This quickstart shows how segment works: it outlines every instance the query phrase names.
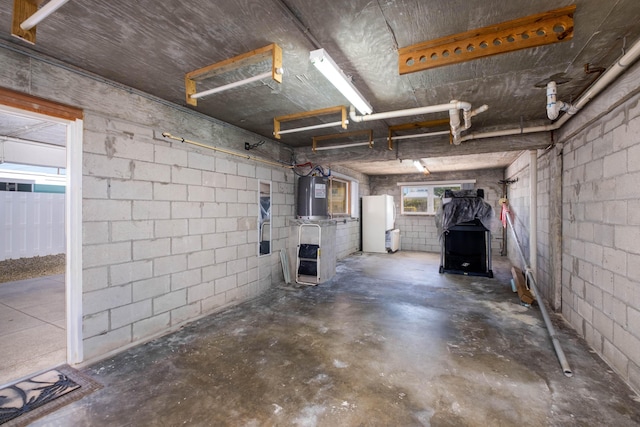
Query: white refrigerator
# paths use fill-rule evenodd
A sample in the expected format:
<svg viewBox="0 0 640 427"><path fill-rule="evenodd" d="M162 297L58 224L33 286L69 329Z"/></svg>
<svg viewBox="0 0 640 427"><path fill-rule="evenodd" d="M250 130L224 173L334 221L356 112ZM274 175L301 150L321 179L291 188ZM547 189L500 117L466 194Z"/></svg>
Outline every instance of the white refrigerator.
<svg viewBox="0 0 640 427"><path fill-rule="evenodd" d="M394 251L398 250L399 242L399 230L394 230L396 211L394 201L392 196L388 195L377 195L373 196L363 196L362 201L362 248L363 252L385 253L389 251Z"/></svg>

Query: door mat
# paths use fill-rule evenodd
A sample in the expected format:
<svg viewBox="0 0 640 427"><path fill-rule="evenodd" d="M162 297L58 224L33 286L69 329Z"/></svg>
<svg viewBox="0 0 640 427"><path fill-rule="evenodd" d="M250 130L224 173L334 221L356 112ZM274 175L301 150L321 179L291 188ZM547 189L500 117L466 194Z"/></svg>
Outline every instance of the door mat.
<svg viewBox="0 0 640 427"><path fill-rule="evenodd" d="M79 399L102 387L101 385L81 372L64 365L15 384L0 389L0 424L4 427L23 426L74 401Z"/></svg>

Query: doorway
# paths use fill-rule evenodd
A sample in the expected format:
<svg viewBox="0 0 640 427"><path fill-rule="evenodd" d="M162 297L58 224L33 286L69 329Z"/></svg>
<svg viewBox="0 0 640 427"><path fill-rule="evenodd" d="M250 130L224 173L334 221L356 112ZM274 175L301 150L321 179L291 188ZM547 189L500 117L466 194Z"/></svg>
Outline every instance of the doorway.
<svg viewBox="0 0 640 427"><path fill-rule="evenodd" d="M2 238L0 262L18 260L11 263L18 271L23 270L25 276L4 273L10 282L0 283L0 319L4 326L0 332L3 344L0 348L0 355L4 362L0 370L0 385L10 383L65 363L76 364L82 361L81 328L82 273L81 268L81 237L82 111L4 89L0 89L0 191L2 215ZM56 269L55 265L61 258L63 265Z"/></svg>

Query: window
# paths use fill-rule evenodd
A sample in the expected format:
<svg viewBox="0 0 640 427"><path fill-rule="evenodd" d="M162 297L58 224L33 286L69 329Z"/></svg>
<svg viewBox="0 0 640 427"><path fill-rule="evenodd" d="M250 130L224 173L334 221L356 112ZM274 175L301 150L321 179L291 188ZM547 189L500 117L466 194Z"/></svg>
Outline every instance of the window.
<svg viewBox="0 0 640 427"><path fill-rule="evenodd" d="M435 215L438 209L441 205L441 197L447 189L456 191L462 189L461 183L435 183L423 184L417 183L410 185L405 185L398 183L401 187L402 204L401 205L401 214L406 215Z"/></svg>
<svg viewBox="0 0 640 427"><path fill-rule="evenodd" d="M345 175L333 171L329 183L329 188L328 207L329 213L332 217L341 216L347 216L355 218L359 217L359 202L358 198L359 190L359 182Z"/></svg>
<svg viewBox="0 0 640 427"><path fill-rule="evenodd" d="M331 215L350 215L349 204L350 195L349 192L349 182L344 180L333 177L331 180L330 187L330 192L329 207Z"/></svg>

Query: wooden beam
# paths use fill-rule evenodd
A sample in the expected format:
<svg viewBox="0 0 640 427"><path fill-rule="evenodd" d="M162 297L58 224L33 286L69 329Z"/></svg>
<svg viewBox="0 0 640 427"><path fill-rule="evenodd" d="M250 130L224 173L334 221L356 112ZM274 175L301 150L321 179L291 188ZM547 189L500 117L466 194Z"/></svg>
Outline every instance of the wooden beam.
<svg viewBox="0 0 640 427"><path fill-rule="evenodd" d="M313 117L332 114L341 113L341 127L346 130L347 126L347 110L345 106L337 106L335 107L330 107L322 109L290 114L290 115L279 116L274 118L274 136L276 139L280 139L281 123Z"/></svg>
<svg viewBox="0 0 640 427"><path fill-rule="evenodd" d="M11 34L31 44L35 44L36 40L36 27L34 27L29 30L23 30L20 26L20 24L33 15L38 9L38 5L36 1L32 0L14 0L13 5L12 23Z"/></svg>
<svg viewBox="0 0 640 427"><path fill-rule="evenodd" d="M70 120L83 119L83 110L78 108L57 103L52 101L4 88L0 88L0 104L15 108L38 113L49 116Z"/></svg>
<svg viewBox="0 0 640 427"><path fill-rule="evenodd" d="M198 82L247 66L271 59L271 65L272 79L278 83L282 83L282 49L274 43L263 47L195 70L185 74L185 84L186 102L190 105L197 106L197 100L190 97L196 93L196 87Z"/></svg>
<svg viewBox="0 0 640 427"><path fill-rule="evenodd" d="M567 7L525 17L478 29L412 45L399 49L399 74L401 75L493 55L569 40L573 38L574 28L573 16L576 6L572 5Z"/></svg>

